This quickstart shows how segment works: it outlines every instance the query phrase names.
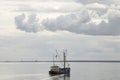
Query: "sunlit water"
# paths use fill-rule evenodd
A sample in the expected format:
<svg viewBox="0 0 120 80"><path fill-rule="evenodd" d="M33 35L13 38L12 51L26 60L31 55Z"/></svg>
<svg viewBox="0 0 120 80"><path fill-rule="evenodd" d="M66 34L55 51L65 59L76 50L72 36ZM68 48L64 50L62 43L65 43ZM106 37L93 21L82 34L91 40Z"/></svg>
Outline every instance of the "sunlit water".
<svg viewBox="0 0 120 80"><path fill-rule="evenodd" d="M51 63L36 63L32 62L30 63L0 63L0 80L120 80L120 63L70 63L71 71L70 77L64 77L64 75L50 76L48 73L49 70L51 65L53 64Z"/></svg>

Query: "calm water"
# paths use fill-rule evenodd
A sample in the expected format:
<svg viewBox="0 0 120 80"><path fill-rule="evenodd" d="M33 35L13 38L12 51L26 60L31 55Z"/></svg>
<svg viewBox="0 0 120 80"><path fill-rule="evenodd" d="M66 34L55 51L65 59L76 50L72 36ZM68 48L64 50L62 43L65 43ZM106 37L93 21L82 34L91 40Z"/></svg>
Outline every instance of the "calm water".
<svg viewBox="0 0 120 80"><path fill-rule="evenodd" d="M0 80L120 80L120 63L70 63L71 65L71 73L70 77L64 77L64 75L53 76L49 76L48 71L49 71L49 67L50 67L52 63L0 63Z"/></svg>

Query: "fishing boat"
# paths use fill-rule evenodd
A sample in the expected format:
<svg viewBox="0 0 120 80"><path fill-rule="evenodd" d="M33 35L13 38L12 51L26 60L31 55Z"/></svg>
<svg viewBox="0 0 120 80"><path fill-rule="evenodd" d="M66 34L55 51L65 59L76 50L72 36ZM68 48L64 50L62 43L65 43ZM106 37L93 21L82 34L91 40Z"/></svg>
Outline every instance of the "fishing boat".
<svg viewBox="0 0 120 80"><path fill-rule="evenodd" d="M51 66L51 68L49 72L50 75L56 75L63 74L70 75L70 68L68 63L68 67L66 67L66 61L67 63L66 58L66 56L67 50L63 50L63 61L57 61L59 62L63 62L64 63L62 68L57 65L54 63L55 61L54 60L54 56L53 58L53 66ZM57 52L57 51L56 50L56 52Z"/></svg>

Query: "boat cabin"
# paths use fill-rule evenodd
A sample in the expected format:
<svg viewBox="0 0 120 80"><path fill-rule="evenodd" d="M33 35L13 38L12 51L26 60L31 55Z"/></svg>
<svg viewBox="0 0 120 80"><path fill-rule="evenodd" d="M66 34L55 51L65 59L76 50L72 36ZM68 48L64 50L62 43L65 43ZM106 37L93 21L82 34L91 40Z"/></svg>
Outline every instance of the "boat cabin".
<svg viewBox="0 0 120 80"><path fill-rule="evenodd" d="M58 72L59 72L59 68L60 70L59 66L51 66L51 71Z"/></svg>

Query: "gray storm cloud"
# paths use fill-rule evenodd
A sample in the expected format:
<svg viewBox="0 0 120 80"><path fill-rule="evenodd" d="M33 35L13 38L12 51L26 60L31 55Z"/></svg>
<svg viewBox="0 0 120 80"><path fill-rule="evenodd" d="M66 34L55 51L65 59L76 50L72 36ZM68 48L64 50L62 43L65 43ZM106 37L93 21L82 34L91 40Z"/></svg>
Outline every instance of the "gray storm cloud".
<svg viewBox="0 0 120 80"><path fill-rule="evenodd" d="M67 15L62 15L54 19L45 19L40 22L39 23L39 18L34 14L35 15L26 16L25 14L19 15L15 17L15 22L17 26L17 30L18 29L28 32L32 32L35 33L41 31L41 30L56 31L68 31L74 33L80 34L93 35L120 35L120 15L119 17L120 13L119 8L115 7L117 8L115 9L111 7L109 10L109 8L105 8L104 11L102 9L100 14L99 12L98 14L98 9L86 9L80 10L80 11L76 13L72 13Z"/></svg>
<svg viewBox="0 0 120 80"><path fill-rule="evenodd" d="M89 15L87 11L84 12L75 14L71 14L66 16L61 16L57 18L52 20L50 19L48 19L44 20L42 24L44 25L46 29L52 31L63 30L71 32L80 34L93 35L120 35L120 25L119 27L120 23L119 24L120 20L120 17L116 17L112 18L109 19L108 22L103 19L99 24L97 24L93 22L91 22L91 18L92 19L90 15Z"/></svg>
<svg viewBox="0 0 120 80"><path fill-rule="evenodd" d="M39 31L43 28L40 24L39 20L36 16L35 14L29 15L31 16L27 16L24 14L20 15L15 17L15 22L17 26L17 30L18 29L28 32L32 32L35 33Z"/></svg>

